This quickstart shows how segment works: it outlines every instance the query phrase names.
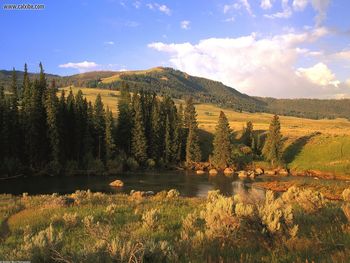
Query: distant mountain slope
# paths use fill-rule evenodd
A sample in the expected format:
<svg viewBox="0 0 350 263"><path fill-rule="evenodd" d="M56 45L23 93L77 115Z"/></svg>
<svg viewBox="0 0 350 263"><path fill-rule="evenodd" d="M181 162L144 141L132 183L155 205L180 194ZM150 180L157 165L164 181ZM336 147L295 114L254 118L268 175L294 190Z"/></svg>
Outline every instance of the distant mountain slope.
<svg viewBox="0 0 350 263"><path fill-rule="evenodd" d="M341 117L350 119L350 99L338 100L296 99L280 99L253 97L243 94L232 88L227 86L220 82L204 78L191 76L184 72L170 68L160 67L145 70L116 72L117 71L99 71L77 74L69 76L62 76L47 74L47 80L55 79L57 84L62 87L70 86L111 89L119 89L124 81L129 84L131 91L142 89L162 95L168 95L174 98L184 98L188 96L193 96L198 102L212 103L222 107L231 108L239 111L276 113L281 115L285 115L316 119L325 118L334 118ZM0 86L10 87L12 71L1 70L0 73ZM21 84L23 79L23 71L17 71L18 83ZM31 79L38 75L30 73Z"/></svg>
<svg viewBox="0 0 350 263"><path fill-rule="evenodd" d="M148 70L117 72L106 72L86 73L63 78L60 82L63 86L68 85L105 88L110 89L119 89L123 82L129 84L131 91L142 89L148 91L155 92L159 94L166 94L175 98L183 98L187 96L192 96L197 100L202 102L213 103L221 106L233 108L237 110L253 111L262 111L266 106L264 102L244 94L219 82L203 78L191 76L183 72L169 68L158 67Z"/></svg>
<svg viewBox="0 0 350 263"><path fill-rule="evenodd" d="M0 70L0 86L4 86L5 88L11 85L12 77L12 71L6 70ZM20 85L21 85L23 81L23 77L24 73L23 71L16 71L17 81ZM47 79L49 80L54 79L58 79L62 76L50 74L46 74ZM36 77L40 76L39 75L38 73L29 73L29 77L33 79Z"/></svg>
<svg viewBox="0 0 350 263"><path fill-rule="evenodd" d="M330 99L325 100L315 99L285 99L263 98L256 98L266 103L267 106L265 110L267 112L274 113L282 115L286 115L307 118L315 119L334 118L346 118L350 119L350 99L342 99L338 100Z"/></svg>

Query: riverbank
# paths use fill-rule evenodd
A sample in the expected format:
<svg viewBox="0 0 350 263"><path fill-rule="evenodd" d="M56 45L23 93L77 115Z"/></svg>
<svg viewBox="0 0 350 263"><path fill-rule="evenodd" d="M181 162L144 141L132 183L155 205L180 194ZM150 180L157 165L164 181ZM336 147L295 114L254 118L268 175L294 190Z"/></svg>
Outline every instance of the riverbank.
<svg viewBox="0 0 350 263"><path fill-rule="evenodd" d="M350 252L350 217L346 218L347 206L345 201L326 201L318 194L294 188L280 197L275 197L268 191L265 200L252 195L237 195L233 197L223 197L215 191L209 193L207 198L181 198L176 190L164 191L150 197L135 195L116 194L110 195L85 191L78 191L69 195L54 195L22 196L0 195L0 219L3 231L1 233L0 260L20 260L68 262L115 262L142 262L215 262L219 261L252 262L305 262L305 260L319 262L345 262Z"/></svg>

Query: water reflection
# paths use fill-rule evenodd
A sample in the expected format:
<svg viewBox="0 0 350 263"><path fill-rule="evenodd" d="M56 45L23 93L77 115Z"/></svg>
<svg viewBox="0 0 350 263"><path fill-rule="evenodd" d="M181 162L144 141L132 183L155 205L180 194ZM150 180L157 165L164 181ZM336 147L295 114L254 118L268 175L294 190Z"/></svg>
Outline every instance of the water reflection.
<svg viewBox="0 0 350 263"><path fill-rule="evenodd" d="M75 192L77 190L90 190L94 192L114 193L119 192L128 193L132 190L147 191L152 191L157 192L174 188L179 190L182 196L195 197L202 197L206 196L209 190L218 189L221 193L229 196L240 192L249 193L254 190L251 187L251 179L242 180L235 176L227 176L220 174L216 176L209 176L208 174L198 175L191 173L172 171L170 172L152 172L133 174L123 174L111 177L86 176L62 177L28 177L0 181L0 193L22 194L24 192L31 194L45 194L58 193L63 194ZM118 189L109 186L109 183L116 179L121 179L124 183L124 188Z"/></svg>

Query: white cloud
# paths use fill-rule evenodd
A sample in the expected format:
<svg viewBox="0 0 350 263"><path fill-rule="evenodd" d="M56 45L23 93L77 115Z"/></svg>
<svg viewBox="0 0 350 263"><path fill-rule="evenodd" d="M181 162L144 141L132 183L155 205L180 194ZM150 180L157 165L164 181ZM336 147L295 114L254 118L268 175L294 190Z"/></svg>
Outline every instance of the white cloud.
<svg viewBox="0 0 350 263"><path fill-rule="evenodd" d="M292 13L292 10L288 3L289 0L283 0L281 1L282 5L282 12L278 12L270 15L271 14L265 14L264 17L272 19L279 18L287 18L291 17Z"/></svg>
<svg viewBox="0 0 350 263"><path fill-rule="evenodd" d="M81 72L88 71L94 69L95 69L100 66L94 62L84 61L82 62L76 62L78 63L71 62L67 62L69 63L59 65L60 68L72 68L77 69Z"/></svg>
<svg viewBox="0 0 350 263"><path fill-rule="evenodd" d="M316 23L316 25L320 25L326 17L327 11L329 5L331 0L311 0L311 4L314 9L318 12L317 16L315 17Z"/></svg>
<svg viewBox="0 0 350 263"><path fill-rule="evenodd" d="M244 8L247 12L250 15L254 17L256 17L255 16L252 11L250 4L248 1L249 0L237 0L237 2L232 4L228 4L224 5L223 10L224 14L228 13L229 12L234 9L239 10L242 8Z"/></svg>
<svg viewBox="0 0 350 263"><path fill-rule="evenodd" d="M343 50L341 51L336 53L331 56L336 59L346 60L350 61L350 50Z"/></svg>
<svg viewBox="0 0 350 263"><path fill-rule="evenodd" d="M160 42L148 44L150 48L170 54L169 64L174 67L190 74L217 80L242 92L258 96L289 97L330 97L338 93L347 93L340 86L335 76L325 64L318 64L310 68L295 68L300 57L305 56L307 52L303 45L317 40L328 33L328 29L322 28L312 30L299 33L291 33L269 37L258 37L256 33L236 38L215 38L203 39L196 44L186 43L172 43L168 44Z"/></svg>
<svg viewBox="0 0 350 263"><path fill-rule="evenodd" d="M113 45L116 44L112 41L105 41L104 44L107 45Z"/></svg>
<svg viewBox="0 0 350 263"><path fill-rule="evenodd" d="M141 2L139 1L135 1L133 4L133 6L137 9L139 9L141 6Z"/></svg>
<svg viewBox="0 0 350 263"><path fill-rule="evenodd" d="M182 20L180 24L181 28L186 30L190 29L190 21L186 20Z"/></svg>
<svg viewBox="0 0 350 263"><path fill-rule="evenodd" d="M157 3L150 3L146 5L149 9L154 10L156 9L161 12L167 15L171 15L171 11L169 7L163 4L162 5Z"/></svg>
<svg viewBox="0 0 350 263"><path fill-rule="evenodd" d="M235 21L235 17L230 17L223 20L225 22L234 22Z"/></svg>
<svg viewBox="0 0 350 263"><path fill-rule="evenodd" d="M293 0L293 1L292 5L294 10L299 11L303 11L306 7L308 3L308 0Z"/></svg>
<svg viewBox="0 0 350 263"><path fill-rule="evenodd" d="M260 7L265 10L273 8L272 7L272 1L270 0L261 0L261 2Z"/></svg>
<svg viewBox="0 0 350 263"><path fill-rule="evenodd" d="M332 85L336 87L340 84L340 83L332 72L328 67L328 66L321 62L320 62L311 67L307 68L298 68L296 72L298 76L303 76L310 80L313 83L317 85L323 86Z"/></svg>

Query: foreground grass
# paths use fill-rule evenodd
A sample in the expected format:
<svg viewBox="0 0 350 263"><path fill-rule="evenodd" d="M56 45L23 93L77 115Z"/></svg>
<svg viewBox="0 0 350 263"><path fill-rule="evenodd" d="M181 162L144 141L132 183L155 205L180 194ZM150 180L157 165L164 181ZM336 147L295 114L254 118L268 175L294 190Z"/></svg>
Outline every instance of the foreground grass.
<svg viewBox="0 0 350 263"><path fill-rule="evenodd" d="M138 195L109 195L79 191L71 195L61 196L55 195L18 197L6 195L0 196L0 215L8 231L1 233L0 260L31 260L35 262L202 262L303 262L347 262L350 251L350 225L343 208L347 205L345 201L332 202L327 201L318 193L293 188L278 198L274 197L272 192L268 192L264 201L254 196L238 195L234 197L223 197L215 191L209 193L207 199L178 197L177 191L162 192L152 197L142 197Z"/></svg>

